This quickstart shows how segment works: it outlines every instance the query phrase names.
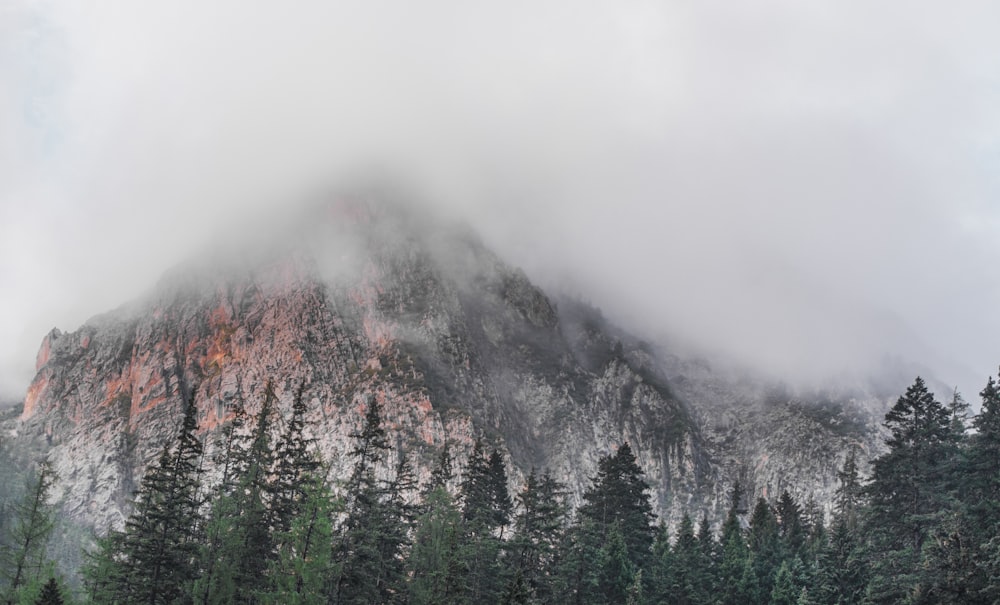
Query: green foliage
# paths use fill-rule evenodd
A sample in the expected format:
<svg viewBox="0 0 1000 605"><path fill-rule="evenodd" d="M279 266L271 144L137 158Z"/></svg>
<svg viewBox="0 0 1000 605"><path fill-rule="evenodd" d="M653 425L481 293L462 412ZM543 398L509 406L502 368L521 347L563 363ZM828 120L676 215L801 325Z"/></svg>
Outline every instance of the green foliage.
<svg viewBox="0 0 1000 605"><path fill-rule="evenodd" d="M887 442L889 451L874 461L872 481L865 490L869 500L864 524L867 538L867 551L873 570L866 597L874 603L890 603L908 599L918 599L927 588L921 571L924 547L934 527L954 504L951 484L959 438L952 426L950 411L934 398L919 376L887 414L885 424L891 435Z"/></svg>
<svg viewBox="0 0 1000 605"><path fill-rule="evenodd" d="M47 545L54 526L54 512L49 502L49 493L57 476L47 462L43 462L28 480L24 494L20 501L15 502L8 513L9 520L1 537L0 564L3 573L0 593L9 602L19 600L24 588L38 579L46 567L50 565L47 555Z"/></svg>
<svg viewBox="0 0 1000 605"><path fill-rule="evenodd" d="M554 578L558 561L558 550L566 527L568 511L563 501L564 487L547 473L539 476L533 468L527 478L524 488L518 495L519 513L515 521L514 533L507 546L516 575L514 581L532 602L551 602L555 595Z"/></svg>
<svg viewBox="0 0 1000 605"><path fill-rule="evenodd" d="M60 587L54 577L50 577L48 581L43 586L39 596L34 602L35 605L64 605L64 601Z"/></svg>
<svg viewBox="0 0 1000 605"><path fill-rule="evenodd" d="M643 568L649 556L654 537L654 518L649 494L650 486L645 480L628 443L623 443L613 456L605 456L599 461L597 474L592 480L592 486L583 496L584 502L578 512L581 518L591 522L601 543L606 543L612 530L620 533L625 545L629 561L636 568Z"/></svg>
<svg viewBox="0 0 1000 605"><path fill-rule="evenodd" d="M372 399L367 408L362 430L354 435L355 446L352 452L356 465L347 484L347 513L336 542L334 552L340 563L339 573L334 580L332 593L335 603L387 603L401 601L406 593L404 566L404 554L409 545L408 536L412 511L404 503L404 492L412 489L412 473L402 454L393 481L385 481L377 478L377 471L386 464L390 448L377 402Z"/></svg>
<svg viewBox="0 0 1000 605"><path fill-rule="evenodd" d="M889 451L873 461L870 482L861 482L857 448L851 448L839 473L831 527L826 527L823 511L811 497L801 506L791 486L774 501L758 498L748 519L745 488L736 482L721 531L714 532L704 512L697 528L688 514L674 527L654 526L648 486L628 444L602 459L572 523L563 488L551 475L532 470L512 501L503 455L477 441L461 478L456 480L447 444L426 484L418 487L405 452L390 445L377 402L370 402L352 448L353 473L343 486L343 502L334 497L306 427L306 407L299 392L283 433L273 446L276 413L274 393L268 387L261 412L252 421L240 412L223 431L219 463L223 477L206 504L200 492L201 443L196 439L193 406L188 405L180 434L146 473L126 528L102 538L87 560L85 589L92 603L290 604L391 603L524 604L829 605L904 603L980 604L1000 601L1000 391L992 376L982 392L983 407L966 432L966 406L957 393L947 406L936 401L919 377L886 416ZM52 523L45 505L51 477L46 468L25 493L17 524L5 526L3 572L8 603L69 603L73 595L56 581L43 547Z"/></svg>
<svg viewBox="0 0 1000 605"><path fill-rule="evenodd" d="M142 481L134 511L127 521L123 532L115 532L100 544L100 549L93 557L88 571L91 599L96 602L165 604L178 602L189 592L191 583L198 575L197 556L202 537L200 482L202 446L196 435L196 413L192 399L185 406L183 425L172 450L165 447L157 464L148 471Z"/></svg>

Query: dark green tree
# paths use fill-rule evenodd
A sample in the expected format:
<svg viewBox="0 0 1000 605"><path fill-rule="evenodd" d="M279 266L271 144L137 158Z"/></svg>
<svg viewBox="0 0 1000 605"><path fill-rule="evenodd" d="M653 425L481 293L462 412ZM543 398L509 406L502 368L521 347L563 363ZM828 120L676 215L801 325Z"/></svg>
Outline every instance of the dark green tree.
<svg viewBox="0 0 1000 605"><path fill-rule="evenodd" d="M779 535L781 539L783 550L782 555L786 557L801 555L806 541L806 531L804 526L802 509L796 501L787 490L783 490L775 507Z"/></svg>
<svg viewBox="0 0 1000 605"><path fill-rule="evenodd" d="M886 415L885 425L891 436L886 442L890 450L873 462L872 480L865 491L869 502L865 529L873 572L869 584L867 598L875 603L894 603L926 594L926 578L921 576L923 549L933 527L952 505L949 487L952 480L949 470L953 468L957 447L950 411L933 397L919 376Z"/></svg>
<svg viewBox="0 0 1000 605"><path fill-rule="evenodd" d="M127 521L124 530L101 542L101 550L91 560L89 575L92 600L127 605L139 603L153 605L182 602L190 594L191 584L198 574L197 555L202 535L203 520L200 514L202 500L200 489L202 446L195 433L197 426L193 394L187 401L181 429L172 450L165 448L156 464L146 472L137 496L134 510Z"/></svg>
<svg viewBox="0 0 1000 605"><path fill-rule="evenodd" d="M612 527L616 525L625 542L629 561L636 569L643 568L650 554L655 532L654 519L649 493L650 487L645 480L643 471L639 467L628 443L622 444L614 455L605 456L599 461L597 474L592 480L592 486L583 494L583 503L578 512L581 517L591 522L596 530L599 543L605 543Z"/></svg>
<svg viewBox="0 0 1000 605"><path fill-rule="evenodd" d="M3 574L2 594L6 603L16 603L23 588L37 579L43 571L47 562L47 545L54 526L54 511L48 500L56 475L47 461L43 461L28 479L23 498L14 504L9 513L11 521L9 530L4 532L0 554L0 564Z"/></svg>
<svg viewBox="0 0 1000 605"><path fill-rule="evenodd" d="M505 528L509 525L512 506L506 485L507 481L506 469L501 454L496 450L486 457L482 442L477 440L469 459L460 487L463 520L460 553L462 567L465 571L465 599L470 603L495 602L499 600L509 579L502 555L504 543L502 538Z"/></svg>
<svg viewBox="0 0 1000 605"><path fill-rule="evenodd" d="M661 593L659 602L681 605L694 605L708 602L710 578L709 560L705 557L705 552L694 532L694 528L690 515L684 514L678 528L676 538L667 563L666 575L668 582L665 590Z"/></svg>
<svg viewBox="0 0 1000 605"><path fill-rule="evenodd" d="M287 531L296 517L301 513L301 506L307 496L306 491L314 486L313 476L319 470L321 462L314 452L315 440L305 435L307 406L303 396L303 387L300 386L293 402L292 413L287 423L286 429L275 451L275 466L272 474L270 491L272 495L268 506L270 519L268 524L278 533Z"/></svg>
<svg viewBox="0 0 1000 605"><path fill-rule="evenodd" d="M562 540L567 520L567 508L563 502L564 488L546 472L539 476L533 468L527 478L524 488L517 496L519 511L514 524L514 533L507 547L511 555L516 581L524 586L511 594L523 590L533 602L551 602L554 596L553 578L556 571L558 548Z"/></svg>
<svg viewBox="0 0 1000 605"><path fill-rule="evenodd" d="M755 603L766 603L771 593L777 571L784 557L780 538L778 521L771 506L762 496L757 501L751 516L748 538L756 581L755 586L758 592L753 597Z"/></svg>
<svg viewBox="0 0 1000 605"><path fill-rule="evenodd" d="M64 600L58 583L54 577L50 577L48 581L44 585L38 598L34 602L35 605L64 605Z"/></svg>
<svg viewBox="0 0 1000 605"><path fill-rule="evenodd" d="M274 480L275 454L271 439L277 398L269 382L265 388L261 407L248 431L243 428L249 423L239 406L235 423L227 443L228 452L223 480L216 492L207 523L208 540L203 544L200 558L205 571L193 589L195 601L204 605L235 602L255 604L269 588L269 570L277 554L271 506L276 488Z"/></svg>
<svg viewBox="0 0 1000 605"><path fill-rule="evenodd" d="M752 557L740 517L746 510L744 502L745 494L741 483L736 481L732 490L729 509L721 530L720 543L721 552L714 584L719 588L719 599L723 605L746 605L754 602L757 597L756 579Z"/></svg>
<svg viewBox="0 0 1000 605"><path fill-rule="evenodd" d="M352 435L355 445L351 453L355 461L352 473L345 487L347 511L334 552L341 567L331 590L334 603L389 603L401 601L406 593L403 560L408 528L397 503L401 497L398 492L402 483L410 483L410 478L400 475L409 473L405 464L397 468L396 476L390 480L379 479L378 472L386 470L391 449L383 424L380 407L376 399L371 399L367 406L362 429Z"/></svg>
<svg viewBox="0 0 1000 605"><path fill-rule="evenodd" d="M297 513L291 520L289 528L277 535L278 553L270 569L271 587L260 602L270 605L324 605L329 597L325 592L327 579L337 573L336 563L332 559L333 516L338 512L337 504L326 482L325 475L317 471L299 477L299 488L302 498L296 502Z"/></svg>
<svg viewBox="0 0 1000 605"><path fill-rule="evenodd" d="M408 567L411 580L409 586L410 603L417 605L430 605L457 602L462 594L463 574L460 567L459 547L460 541L461 514L445 484L441 483L426 494L416 524L413 548L408 559Z"/></svg>

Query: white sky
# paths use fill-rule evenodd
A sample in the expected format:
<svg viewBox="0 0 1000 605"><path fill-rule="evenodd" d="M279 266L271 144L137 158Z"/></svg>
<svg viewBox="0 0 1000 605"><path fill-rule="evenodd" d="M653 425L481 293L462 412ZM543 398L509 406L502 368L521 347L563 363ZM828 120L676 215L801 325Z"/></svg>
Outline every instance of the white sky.
<svg viewBox="0 0 1000 605"><path fill-rule="evenodd" d="M1000 362L1000 176L1000 4L988 2L766 0L753 3L690 0L561 2L191 2L0 0L0 393L20 397L31 378L37 345L52 326L67 330L148 290L164 271L244 216L289 205L312 188L374 165L404 177L478 228L499 251L543 283L569 286L635 331L676 336L709 348L718 348L771 372L810 379L871 367L887 353L924 365L972 399Z"/></svg>

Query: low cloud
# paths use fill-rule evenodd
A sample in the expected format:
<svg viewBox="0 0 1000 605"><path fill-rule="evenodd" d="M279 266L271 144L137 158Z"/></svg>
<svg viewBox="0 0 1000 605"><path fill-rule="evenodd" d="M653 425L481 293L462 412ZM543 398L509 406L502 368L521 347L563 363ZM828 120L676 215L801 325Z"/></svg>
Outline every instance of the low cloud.
<svg viewBox="0 0 1000 605"><path fill-rule="evenodd" d="M473 225L503 254L546 285L578 291L632 330L669 335L735 355L776 374L814 378L876 363L886 354L912 358L972 394L1000 360L992 335L1000 333L1000 287L992 276L1000 250L997 166L1000 125L1000 47L993 30L1000 11L990 2L826 3L774 1L741 6L720 2L507 2L494 6L439 2L237 3L34 2L13 0L0 11L0 305L0 392L21 393L31 376L34 349L52 324L68 329L145 291L169 268L254 214L284 206L359 172L392 172Z"/></svg>

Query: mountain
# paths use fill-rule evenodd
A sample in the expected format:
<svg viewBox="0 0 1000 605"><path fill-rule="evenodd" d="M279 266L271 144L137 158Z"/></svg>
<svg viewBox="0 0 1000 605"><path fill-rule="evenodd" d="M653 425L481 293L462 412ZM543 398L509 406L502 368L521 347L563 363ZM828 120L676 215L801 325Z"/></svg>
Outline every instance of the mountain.
<svg viewBox="0 0 1000 605"><path fill-rule="evenodd" d="M238 404L253 412L270 382L285 418L299 389L308 403L311 430L337 477L349 474L351 439L371 401L380 402L398 450L406 450L421 477L427 476L441 446L448 441L461 462L479 437L498 446L507 456L515 484L532 468L548 468L580 498L602 456L629 441L652 487L658 513L674 521L685 511L721 516L733 480L740 478L760 493L776 496L785 487L828 504L836 471L850 443L871 454L881 446L877 427L885 401L866 393L848 396L799 393L712 368L707 362L672 356L612 326L597 310L576 300L552 298L486 248L470 231L408 207L356 197L320 204L225 253L200 256L167 274L149 296L92 319L74 332L51 331L43 340L21 415L13 425L21 441L38 443L48 453L60 478L54 491L69 517L102 528L121 524L143 471L178 431L184 399L194 397L210 466L216 435Z"/></svg>

